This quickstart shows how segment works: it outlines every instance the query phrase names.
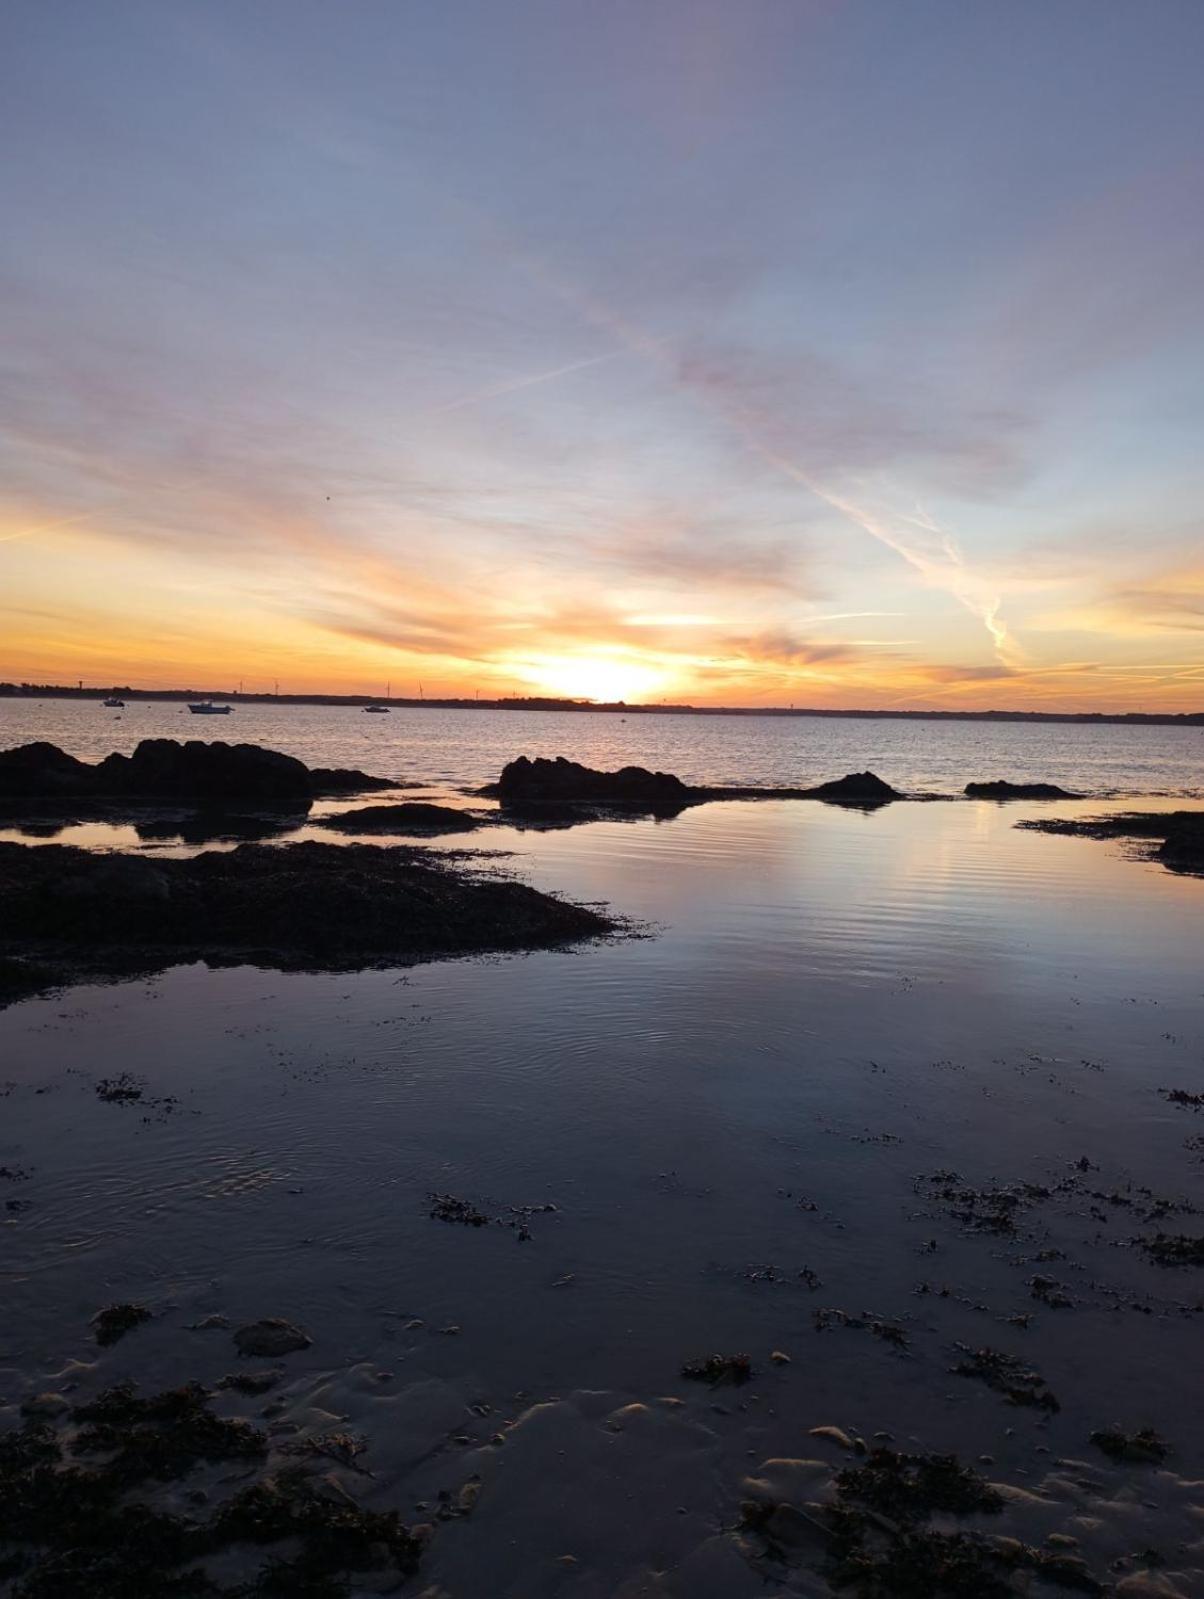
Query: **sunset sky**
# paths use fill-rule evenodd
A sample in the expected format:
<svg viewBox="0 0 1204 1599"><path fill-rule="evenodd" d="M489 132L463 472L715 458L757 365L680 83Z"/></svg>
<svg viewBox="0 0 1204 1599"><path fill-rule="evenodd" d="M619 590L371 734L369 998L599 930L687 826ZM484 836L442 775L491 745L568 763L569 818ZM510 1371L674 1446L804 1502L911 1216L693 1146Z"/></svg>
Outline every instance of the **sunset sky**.
<svg viewBox="0 0 1204 1599"><path fill-rule="evenodd" d="M536 693L742 705L1204 710L1204 6L1198 0L161 0L12 0L0 40L4 324L0 368L0 678L145 685L412 693Z"/></svg>

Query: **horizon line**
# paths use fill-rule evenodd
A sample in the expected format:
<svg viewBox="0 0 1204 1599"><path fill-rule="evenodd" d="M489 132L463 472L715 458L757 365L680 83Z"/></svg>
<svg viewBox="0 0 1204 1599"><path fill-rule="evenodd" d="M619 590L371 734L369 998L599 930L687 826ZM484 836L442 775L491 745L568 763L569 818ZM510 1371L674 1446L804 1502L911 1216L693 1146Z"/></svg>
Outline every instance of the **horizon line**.
<svg viewBox="0 0 1204 1599"><path fill-rule="evenodd" d="M632 713L643 715L757 716L813 718L987 720L1204 725L1204 711L1107 711L1035 710L1000 708L972 709L793 706L714 706L675 702L598 701L560 696L513 695L488 698L461 696L384 696L360 693L254 691L189 688L140 689L128 684L98 685L88 687L0 680L0 700L38 697L92 700L98 696L120 694L139 701L209 700L227 703L263 704L268 703L363 706L373 703L405 709L549 710L583 713Z"/></svg>

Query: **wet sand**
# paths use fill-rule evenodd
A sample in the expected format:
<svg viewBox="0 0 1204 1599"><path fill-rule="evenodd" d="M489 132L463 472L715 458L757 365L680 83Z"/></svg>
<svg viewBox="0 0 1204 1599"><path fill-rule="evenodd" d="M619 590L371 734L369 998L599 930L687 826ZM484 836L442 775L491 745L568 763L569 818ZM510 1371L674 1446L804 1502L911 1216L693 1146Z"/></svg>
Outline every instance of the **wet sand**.
<svg viewBox="0 0 1204 1599"><path fill-rule="evenodd" d="M895 806L869 816L770 802L708 807L668 822L607 823L550 835L491 832L530 883L652 923L657 936L579 950L330 976L179 966L154 979L31 1000L0 1013L5 1284L0 1421L15 1426L22 1401L49 1390L76 1407L126 1377L150 1393L195 1379L216 1390L215 1410L265 1428L272 1452L255 1472L288 1470L303 1440L352 1435L364 1453L320 1463L356 1503L434 1527L406 1592L450 1595L725 1595L833 1592L833 1531L839 1476L881 1445L918 1457L950 1451L1002 1496L1002 1505L873 1523L859 1592L890 1592L872 1566L926 1529L979 1536L973 1591L1091 1590L1186 1596L1204 1591L1204 1460L1195 1419L1204 1272L1151 1245L1204 1235L1204 1046L1198 958L1204 890L1114 845L1017 831L1023 806ZM287 1317L313 1342L276 1360L239 1356L232 1333L263 1317ZM1115 1460L1091 1434L1150 1428L1168 1444L1164 1460ZM682 1376L683 1362L745 1352L750 1380L713 1386ZM122 1301L146 1306L152 1318L101 1348L90 1318ZM280 1376L262 1395L215 1387L226 1375L269 1367ZM239 1478L227 1464L188 1479L218 1500ZM381 1573L351 1580L350 1593L380 1591Z"/></svg>

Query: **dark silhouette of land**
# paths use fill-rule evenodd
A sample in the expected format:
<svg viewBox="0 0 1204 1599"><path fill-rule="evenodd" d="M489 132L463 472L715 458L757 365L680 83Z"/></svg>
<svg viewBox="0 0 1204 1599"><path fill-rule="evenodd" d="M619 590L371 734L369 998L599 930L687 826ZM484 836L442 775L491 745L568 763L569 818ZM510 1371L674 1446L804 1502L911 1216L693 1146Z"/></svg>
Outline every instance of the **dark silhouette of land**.
<svg viewBox="0 0 1204 1599"><path fill-rule="evenodd" d="M233 704L324 705L360 708L373 703L399 709L558 711L636 715L753 716L852 719L972 721L1023 723L1070 723L1204 727L1204 710L1190 713L1029 711L1001 709L973 710L795 707L695 706L691 704L603 702L556 697L388 697L370 695L225 692L219 689L153 690L120 685L83 687L51 684L0 682L0 698L63 699L98 701L110 696L130 702L211 701Z"/></svg>

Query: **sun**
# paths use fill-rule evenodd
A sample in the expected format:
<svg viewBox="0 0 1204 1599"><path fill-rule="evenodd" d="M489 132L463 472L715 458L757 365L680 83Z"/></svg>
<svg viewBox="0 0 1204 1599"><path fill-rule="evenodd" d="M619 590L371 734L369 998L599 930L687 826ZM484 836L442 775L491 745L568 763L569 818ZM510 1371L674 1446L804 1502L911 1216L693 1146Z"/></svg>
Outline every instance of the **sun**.
<svg viewBox="0 0 1204 1599"><path fill-rule="evenodd" d="M525 674L537 689L549 695L605 703L628 702L639 703L660 692L664 688L665 674L655 667L633 660L596 655L540 657L527 663Z"/></svg>

